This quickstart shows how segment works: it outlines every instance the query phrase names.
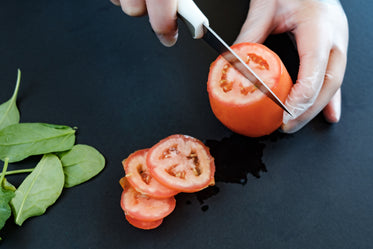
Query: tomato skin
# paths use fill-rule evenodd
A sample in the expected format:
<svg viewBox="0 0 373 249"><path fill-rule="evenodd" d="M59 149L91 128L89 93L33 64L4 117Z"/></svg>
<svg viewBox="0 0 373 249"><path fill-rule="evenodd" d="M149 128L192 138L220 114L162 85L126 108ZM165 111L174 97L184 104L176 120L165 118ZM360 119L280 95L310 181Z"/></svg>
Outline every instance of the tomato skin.
<svg viewBox="0 0 373 249"><path fill-rule="evenodd" d="M152 221L145 221L139 220L130 216L131 215L125 215L126 220L133 226L137 228L147 230L154 229L158 227L162 224L163 220L163 219L156 220Z"/></svg>
<svg viewBox="0 0 373 249"><path fill-rule="evenodd" d="M122 161L123 166L125 171L128 182L139 192L147 195L154 198L168 198L177 195L178 191L168 188L157 181L150 173L146 164L146 157L149 149L143 149L135 152L128 156L128 158Z"/></svg>
<svg viewBox="0 0 373 249"><path fill-rule="evenodd" d="M231 103L222 97L223 95L216 94L216 86L217 74L221 73L221 68L216 67L224 58L220 56L211 64L207 87L211 107L214 114L226 127L235 132L250 137L258 137L270 134L281 126L283 115L283 110L264 94L260 97L249 100L250 95L247 96L248 100L247 103ZM265 74L272 73L271 78L274 82L271 89L279 98L283 102L285 101L293 84L290 76L280 58L272 51L262 44L248 43L242 43L231 46L234 51L240 51L245 50L246 53L256 53L263 57L269 65L270 71ZM260 78L263 71L259 70L254 70ZM267 55L263 56L264 52Z"/></svg>
<svg viewBox="0 0 373 249"><path fill-rule="evenodd" d="M162 219L170 214L174 210L176 205L176 201L174 197L171 197L163 199L158 199L147 196L136 191L128 182L124 183L125 187L122 193L120 204L125 214L130 216L138 220L145 221L153 221Z"/></svg>
<svg viewBox="0 0 373 249"><path fill-rule="evenodd" d="M176 134L161 140L150 149L147 156L147 164L152 175L159 182L169 188L182 192L196 192L214 184L214 177L215 169L214 158L210 155L209 148L206 146L198 139L188 136Z"/></svg>

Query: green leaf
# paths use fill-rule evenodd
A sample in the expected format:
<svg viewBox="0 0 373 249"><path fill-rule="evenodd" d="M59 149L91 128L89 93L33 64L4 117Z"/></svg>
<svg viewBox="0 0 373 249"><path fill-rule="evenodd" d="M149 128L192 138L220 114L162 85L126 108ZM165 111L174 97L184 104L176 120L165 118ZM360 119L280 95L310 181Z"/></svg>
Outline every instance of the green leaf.
<svg viewBox="0 0 373 249"><path fill-rule="evenodd" d="M11 209L9 204L12 198L15 196L14 189L6 187L6 180L5 178L1 184L0 191L0 229L2 229L7 221L11 215ZM0 239L1 241L1 237Z"/></svg>
<svg viewBox="0 0 373 249"><path fill-rule="evenodd" d="M4 103L0 105L0 130L9 125L18 123L20 119L20 116L19 111L16 105L16 100L19 88L21 75L21 72L18 68L18 73L17 77L16 86L12 96L9 100Z"/></svg>
<svg viewBox="0 0 373 249"><path fill-rule="evenodd" d="M8 160L5 160L5 162L0 180L0 229L2 229L7 221L11 215L11 209L9 204L11 200L15 195L14 190L15 192L15 190L14 186L7 182L4 176L6 172L8 164Z"/></svg>
<svg viewBox="0 0 373 249"><path fill-rule="evenodd" d="M105 165L105 160L102 154L94 148L90 146L81 144L77 144L71 150L59 154L62 163L65 176L65 187L72 187L82 183L90 179L102 171Z"/></svg>
<svg viewBox="0 0 373 249"><path fill-rule="evenodd" d="M47 208L57 200L62 191L64 183L64 176L61 162L57 156L53 154L46 154L37 165L32 173L28 175L15 192L15 197L11 200L11 204L16 224L21 225L27 218L44 214Z"/></svg>
<svg viewBox="0 0 373 249"><path fill-rule="evenodd" d="M71 149L75 142L75 130L68 126L39 123L20 123L8 126L1 130L0 131L0 159L3 160L7 157L9 158L9 162L17 162L32 155L36 155L45 154L53 152L64 151Z"/></svg>

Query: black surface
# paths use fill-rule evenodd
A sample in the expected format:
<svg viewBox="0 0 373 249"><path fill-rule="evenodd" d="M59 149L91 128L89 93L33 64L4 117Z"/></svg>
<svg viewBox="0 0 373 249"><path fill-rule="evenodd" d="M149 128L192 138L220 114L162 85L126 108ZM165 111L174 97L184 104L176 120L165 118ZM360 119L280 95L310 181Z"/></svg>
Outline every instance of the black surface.
<svg viewBox="0 0 373 249"><path fill-rule="evenodd" d="M277 133L265 138L251 139L233 134L218 122L211 111L206 90L206 83L209 65L217 55L200 41L194 41L184 26L180 26L180 36L176 47L166 48L159 44L149 27L147 17L130 19L108 1L1 0L0 8L0 102L7 100L13 91L17 68L21 68L23 74L18 101L22 122L44 122L78 126L78 142L95 146L105 155L107 162L105 170L91 181L76 187L64 190L62 196L43 216L31 218L18 228L10 219L1 233L1 248L200 248L372 248L373 208L372 125L373 109L371 102L373 89L371 63L373 56L371 47L373 19L371 13L373 3L366 1L342 1L349 19L350 37L348 65L343 87L342 121L336 125L326 124L322 117L318 117L296 134L288 135ZM137 230L126 222L119 204L121 189L117 181L124 175L120 161L135 150L149 147L161 139L175 133L187 134L200 139L210 146L217 163L216 186L197 194L181 194L177 196L177 207L158 229L150 231ZM209 18L213 28L230 43L234 40L246 15L249 2L242 0L229 1L199 0L198 4ZM269 38L266 44L279 53L294 78L297 71L297 55L286 35ZM33 166L39 158L27 159L24 163L10 165L10 169ZM19 184L23 176L8 177L15 185Z"/></svg>

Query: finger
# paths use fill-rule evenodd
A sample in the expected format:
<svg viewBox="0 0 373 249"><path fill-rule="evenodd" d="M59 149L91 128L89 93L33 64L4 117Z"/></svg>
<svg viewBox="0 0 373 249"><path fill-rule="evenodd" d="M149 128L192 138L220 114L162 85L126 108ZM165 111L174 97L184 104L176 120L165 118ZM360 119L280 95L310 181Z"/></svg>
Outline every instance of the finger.
<svg viewBox="0 0 373 249"><path fill-rule="evenodd" d="M250 3L250 6L247 18L245 22L242 27L240 32L234 43L248 42L263 43L268 36L272 30L272 24L276 9L276 5L271 1L252 0Z"/></svg>
<svg viewBox="0 0 373 249"><path fill-rule="evenodd" d="M323 113L326 120L331 123L335 123L339 122L341 114L341 89L338 89L337 91L330 101L323 110Z"/></svg>
<svg viewBox="0 0 373 249"><path fill-rule="evenodd" d="M297 118L288 122L282 126L282 131L289 133L296 132L306 124L320 112L332 100L331 104L328 108L333 108L328 110L330 111L328 118L332 121L332 115L336 116L334 120L338 121L339 119L338 115L340 115L340 93L336 93L340 87L342 83L347 61L346 53L339 50L331 50L330 57L325 75L323 79L324 81L321 89L313 105L309 107L306 111ZM338 116L338 120L336 119Z"/></svg>
<svg viewBox="0 0 373 249"><path fill-rule="evenodd" d="M146 0L146 4L148 11L149 19L152 27L162 44L168 47L173 46L176 42L178 33L177 32L177 0Z"/></svg>
<svg viewBox="0 0 373 249"><path fill-rule="evenodd" d="M289 128L294 126L301 115L313 105L319 93L323 83L331 47L327 30L317 25L318 21L315 26L313 23L300 24L294 31L295 38L297 44L300 62L298 77L296 82L292 88L285 104L293 115L292 116L285 112L283 118L283 131L286 132L290 131ZM292 126L287 124L292 120Z"/></svg>
<svg viewBox="0 0 373 249"><path fill-rule="evenodd" d="M114 5L119 6L121 5L119 0L110 0Z"/></svg>
<svg viewBox="0 0 373 249"><path fill-rule="evenodd" d="M125 13L130 16L141 16L145 14L146 14L146 7L145 0L120 0L120 5L124 13ZM114 4L118 2L118 0L111 0Z"/></svg>

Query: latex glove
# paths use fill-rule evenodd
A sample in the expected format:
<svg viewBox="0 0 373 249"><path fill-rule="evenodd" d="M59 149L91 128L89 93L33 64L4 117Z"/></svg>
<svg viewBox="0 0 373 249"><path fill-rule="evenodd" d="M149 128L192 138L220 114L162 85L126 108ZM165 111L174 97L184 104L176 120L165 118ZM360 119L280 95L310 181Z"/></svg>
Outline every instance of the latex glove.
<svg viewBox="0 0 373 249"><path fill-rule="evenodd" d="M348 25L346 16L338 0L251 0L248 16L235 43L244 42L264 42L268 35L277 33L290 32L294 35L299 56L300 62L298 77L285 103L294 116L292 117L284 111L282 130L287 133L295 132L301 128L318 114L321 110L328 122L338 122L341 114L341 94L340 89L344 76L347 58L348 36Z"/></svg>
<svg viewBox="0 0 373 249"><path fill-rule="evenodd" d="M130 16L140 16L148 14L149 18L152 28L163 45L168 47L173 46L176 42L178 36L177 21L177 0L109 0L114 4L122 7L123 12Z"/></svg>

